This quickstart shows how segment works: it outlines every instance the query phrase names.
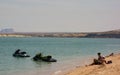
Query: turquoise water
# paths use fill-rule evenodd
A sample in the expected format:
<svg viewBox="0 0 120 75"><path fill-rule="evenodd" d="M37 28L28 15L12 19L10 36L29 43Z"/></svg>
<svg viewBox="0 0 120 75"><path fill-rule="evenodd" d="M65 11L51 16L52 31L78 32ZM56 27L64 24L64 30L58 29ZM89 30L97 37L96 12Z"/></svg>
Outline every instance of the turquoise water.
<svg viewBox="0 0 120 75"><path fill-rule="evenodd" d="M120 52L120 39L112 39L88 38L41 38L37 37L21 38L8 38L1 37L0 40L0 75L27 75L25 74L32 75L52 75L55 73L53 72L59 71L59 72L64 70L70 67L73 67L81 63L88 63L83 61L83 60L87 58L95 57L97 52L101 52L104 55L111 54L109 53L116 52L114 53ZM37 53L38 53L41 52L45 55L51 55L59 61L54 63L40 62L36 62L32 60L32 57ZM16 58L12 56L13 52L18 48L26 52L32 56L29 58Z"/></svg>

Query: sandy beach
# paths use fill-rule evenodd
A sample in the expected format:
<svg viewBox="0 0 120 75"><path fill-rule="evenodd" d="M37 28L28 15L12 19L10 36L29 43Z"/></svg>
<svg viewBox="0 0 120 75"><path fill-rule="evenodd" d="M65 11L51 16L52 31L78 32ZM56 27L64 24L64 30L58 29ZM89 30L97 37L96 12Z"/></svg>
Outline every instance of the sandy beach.
<svg viewBox="0 0 120 75"><path fill-rule="evenodd" d="M115 55L108 57L106 57L106 61L112 60L112 63L110 64L97 65L89 66L77 67L73 70L67 72L63 74L59 74L62 75L120 75L120 54L115 54Z"/></svg>

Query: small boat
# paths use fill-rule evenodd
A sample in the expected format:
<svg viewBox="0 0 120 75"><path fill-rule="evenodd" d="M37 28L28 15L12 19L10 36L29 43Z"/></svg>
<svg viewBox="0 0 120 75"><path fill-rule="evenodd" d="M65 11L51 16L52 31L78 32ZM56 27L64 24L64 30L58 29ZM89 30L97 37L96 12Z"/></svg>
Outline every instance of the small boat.
<svg viewBox="0 0 120 75"><path fill-rule="evenodd" d="M57 60L52 58L53 57L49 55L47 56L42 56L42 54L40 53L35 56L33 58L34 61L39 61L52 62L57 62Z"/></svg>
<svg viewBox="0 0 120 75"><path fill-rule="evenodd" d="M28 55L25 51L21 52L20 53L20 49L19 49L17 50L13 53L14 58L15 57L30 57L30 55Z"/></svg>

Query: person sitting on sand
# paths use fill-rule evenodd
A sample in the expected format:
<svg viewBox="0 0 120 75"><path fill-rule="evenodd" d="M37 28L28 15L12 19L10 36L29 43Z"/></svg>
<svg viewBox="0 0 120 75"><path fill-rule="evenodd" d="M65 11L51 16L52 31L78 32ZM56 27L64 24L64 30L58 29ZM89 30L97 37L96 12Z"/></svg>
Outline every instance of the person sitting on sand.
<svg viewBox="0 0 120 75"><path fill-rule="evenodd" d="M98 59L94 59L92 64L89 65L99 65L105 63L106 63L106 61L104 57L100 55L102 54L101 53L97 53L98 57Z"/></svg>
<svg viewBox="0 0 120 75"><path fill-rule="evenodd" d="M98 53L98 62L101 64L106 63L105 57L101 56L101 53Z"/></svg>
<svg viewBox="0 0 120 75"><path fill-rule="evenodd" d="M111 64L113 62L110 60L106 62L105 57L101 56L101 53L97 53L98 57L98 59L94 59L92 64L89 65L96 65L105 64L103 63L107 64ZM109 55L112 56L114 54L112 53Z"/></svg>

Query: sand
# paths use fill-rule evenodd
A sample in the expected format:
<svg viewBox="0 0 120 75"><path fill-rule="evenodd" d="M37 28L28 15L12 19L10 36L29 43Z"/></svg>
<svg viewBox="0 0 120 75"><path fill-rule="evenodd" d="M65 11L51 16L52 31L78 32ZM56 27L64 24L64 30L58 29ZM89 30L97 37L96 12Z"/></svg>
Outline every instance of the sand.
<svg viewBox="0 0 120 75"><path fill-rule="evenodd" d="M120 54L117 54L106 58L107 62L108 60L112 60L112 63L110 64L96 65L90 66L76 67L75 69L68 72L64 74L59 74L62 75L120 75Z"/></svg>

